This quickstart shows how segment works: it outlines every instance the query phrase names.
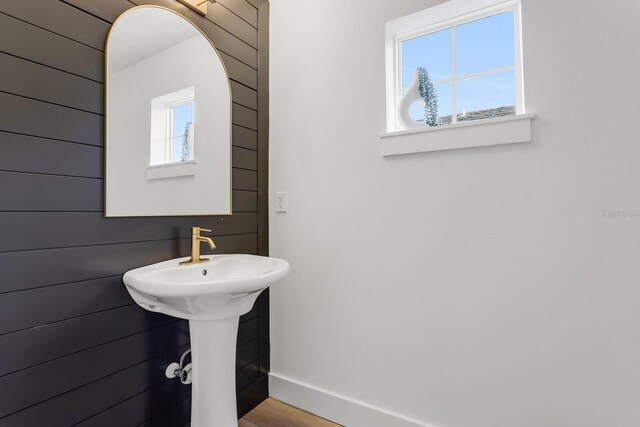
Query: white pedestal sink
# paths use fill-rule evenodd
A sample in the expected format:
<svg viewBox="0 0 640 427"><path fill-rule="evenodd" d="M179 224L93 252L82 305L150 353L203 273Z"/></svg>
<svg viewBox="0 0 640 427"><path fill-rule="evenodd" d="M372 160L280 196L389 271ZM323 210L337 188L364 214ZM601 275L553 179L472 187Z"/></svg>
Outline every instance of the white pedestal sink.
<svg viewBox="0 0 640 427"><path fill-rule="evenodd" d="M192 427L237 427L237 418L235 394L235 351L239 317L250 310L259 294L267 287L286 276L291 268L286 261L274 258L246 255L213 255L208 262L182 266L178 263L189 258L175 259L132 270L125 274L123 280L133 299L142 307L148 310L189 320L191 340L192 372Z"/></svg>

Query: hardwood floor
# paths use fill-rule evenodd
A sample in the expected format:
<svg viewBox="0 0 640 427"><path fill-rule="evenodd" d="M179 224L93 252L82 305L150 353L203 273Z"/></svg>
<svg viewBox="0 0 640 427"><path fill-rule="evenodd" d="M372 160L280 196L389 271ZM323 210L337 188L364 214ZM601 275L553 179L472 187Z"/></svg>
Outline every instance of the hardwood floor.
<svg viewBox="0 0 640 427"><path fill-rule="evenodd" d="M243 418L239 422L239 427L341 427L340 425L295 408L273 399L267 399Z"/></svg>

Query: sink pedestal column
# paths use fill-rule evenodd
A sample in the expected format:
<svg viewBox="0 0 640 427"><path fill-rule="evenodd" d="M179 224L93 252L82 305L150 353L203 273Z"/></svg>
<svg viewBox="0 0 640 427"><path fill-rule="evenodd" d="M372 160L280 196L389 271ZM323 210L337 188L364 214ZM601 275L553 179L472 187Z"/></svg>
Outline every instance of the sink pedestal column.
<svg viewBox="0 0 640 427"><path fill-rule="evenodd" d="M191 427L237 427L236 389L235 380L236 345L239 317L229 319L210 321L189 320L191 343L192 371L192 411Z"/></svg>

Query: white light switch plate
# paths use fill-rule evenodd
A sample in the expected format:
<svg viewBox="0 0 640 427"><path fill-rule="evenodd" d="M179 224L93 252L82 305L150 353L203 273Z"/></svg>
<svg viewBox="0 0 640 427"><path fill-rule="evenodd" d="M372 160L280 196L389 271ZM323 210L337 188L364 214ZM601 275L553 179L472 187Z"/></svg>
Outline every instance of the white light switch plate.
<svg viewBox="0 0 640 427"><path fill-rule="evenodd" d="M279 192L277 193L276 194L276 212L281 213L286 213L288 209L288 202L287 193L283 192Z"/></svg>

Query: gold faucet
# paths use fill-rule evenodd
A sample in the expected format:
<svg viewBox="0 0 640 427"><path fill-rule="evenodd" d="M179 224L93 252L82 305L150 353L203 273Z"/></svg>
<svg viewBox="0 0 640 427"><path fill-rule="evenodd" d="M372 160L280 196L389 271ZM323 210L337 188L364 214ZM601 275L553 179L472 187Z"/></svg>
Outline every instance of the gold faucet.
<svg viewBox="0 0 640 427"><path fill-rule="evenodd" d="M211 238L201 236L200 234L202 231L207 232L211 232L211 230L198 227L192 227L191 253L191 257L189 260L178 263L181 265L186 265L200 263L209 261L209 258L200 258L200 246L202 242L206 242L212 250L216 248L216 246Z"/></svg>

